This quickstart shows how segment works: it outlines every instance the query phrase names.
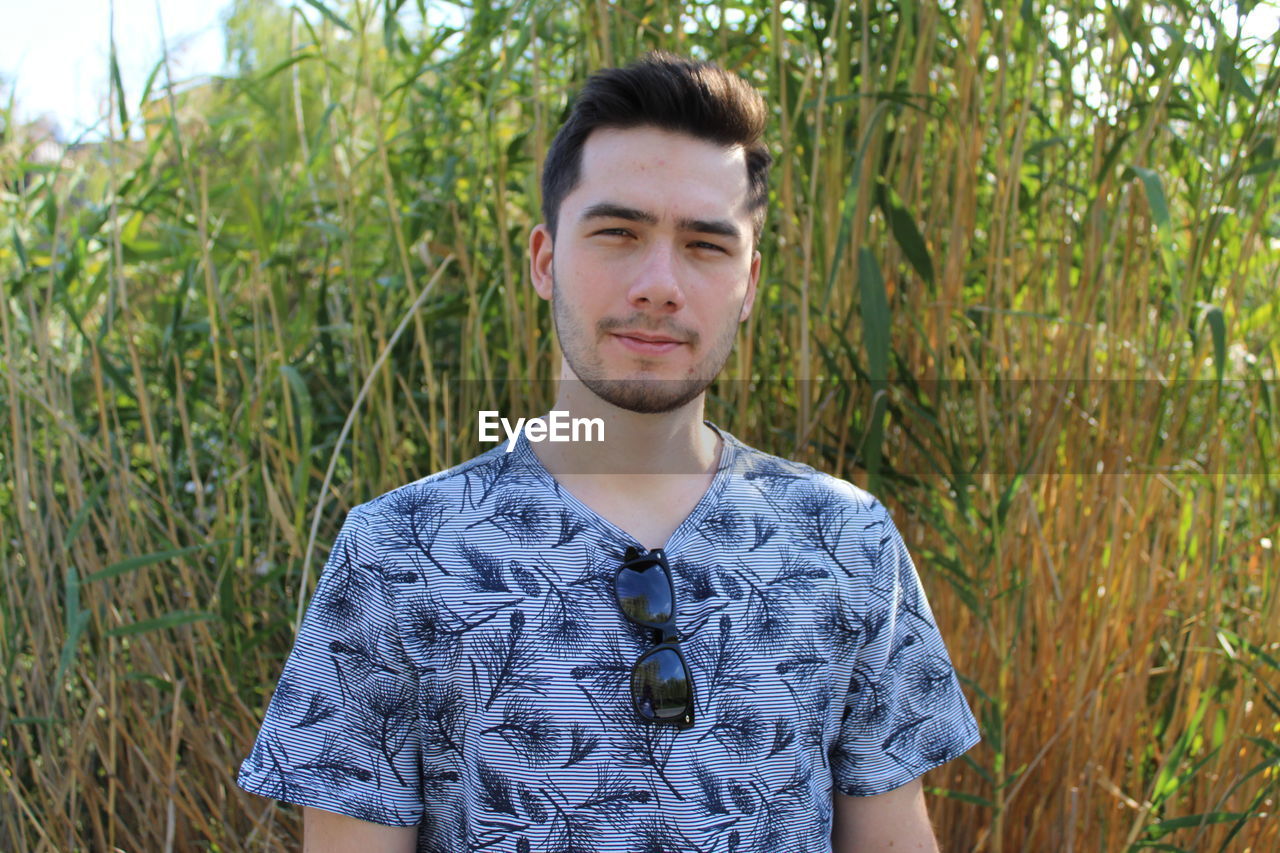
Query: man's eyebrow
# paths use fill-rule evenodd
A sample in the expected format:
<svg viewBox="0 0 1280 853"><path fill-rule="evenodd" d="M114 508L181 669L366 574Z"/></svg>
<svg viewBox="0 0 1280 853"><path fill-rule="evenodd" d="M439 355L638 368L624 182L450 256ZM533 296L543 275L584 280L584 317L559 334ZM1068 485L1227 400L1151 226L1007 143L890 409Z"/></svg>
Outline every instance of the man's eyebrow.
<svg viewBox="0 0 1280 853"><path fill-rule="evenodd" d="M682 219L677 221L677 229L685 231L690 231L698 233L717 235L735 240L739 239L740 231L735 224L727 220L714 220Z"/></svg>
<svg viewBox="0 0 1280 853"><path fill-rule="evenodd" d="M653 225L657 224L659 218L650 212L610 202L601 202L588 206L580 216L580 222L600 218L613 218ZM709 220L689 218L682 218L676 222L677 230L716 235L735 240L741 238L741 230L730 220Z"/></svg>
<svg viewBox="0 0 1280 853"><path fill-rule="evenodd" d="M654 214L634 208L608 202L600 202L587 207L580 216L580 222L598 218L615 218L652 225L656 224L658 219Z"/></svg>

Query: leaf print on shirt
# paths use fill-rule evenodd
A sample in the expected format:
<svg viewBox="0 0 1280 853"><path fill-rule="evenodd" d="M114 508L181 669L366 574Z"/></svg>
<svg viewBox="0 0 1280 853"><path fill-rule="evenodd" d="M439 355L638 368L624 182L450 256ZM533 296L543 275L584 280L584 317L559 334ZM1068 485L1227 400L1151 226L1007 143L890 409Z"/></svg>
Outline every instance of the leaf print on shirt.
<svg viewBox="0 0 1280 853"><path fill-rule="evenodd" d="M534 650L537 646L524 634L525 618L523 612L516 610L510 614L506 633L488 632L481 637L473 659L479 661L487 676L488 692L484 707L486 711L490 710L495 701L503 695L522 689L540 693L544 692L539 685L547 680L546 676L538 675L538 664L543 658Z"/></svg>
<svg viewBox="0 0 1280 853"><path fill-rule="evenodd" d="M735 636L732 622L729 614L722 614L718 620L718 634L713 637L704 632L700 633L695 642L690 643L688 653L695 668L694 678L703 713L709 713L714 706L716 696L725 690L748 688L758 677L747 670L751 652L744 640Z"/></svg>
<svg viewBox="0 0 1280 853"><path fill-rule="evenodd" d="M787 461L775 458L761 458L750 465L743 475L743 479L754 484L761 491L777 492L786 490L792 484L810 481L814 472Z"/></svg>
<svg viewBox="0 0 1280 853"><path fill-rule="evenodd" d="M340 789L347 784L348 779L356 779L363 782L371 780L374 775L370 770L359 765L349 750L339 739L338 734L330 732L325 735L321 749L312 760L296 765L295 770L309 773L321 780L329 787Z"/></svg>
<svg viewBox="0 0 1280 853"><path fill-rule="evenodd" d="M677 828L668 823L666 818L659 815L640 821L637 826L630 849L640 853L709 853L693 843Z"/></svg>
<svg viewBox="0 0 1280 853"><path fill-rule="evenodd" d="M709 564L688 562L676 559L671 565L677 591L677 601L682 604L698 603L717 596L712 577L712 568Z"/></svg>
<svg viewBox="0 0 1280 853"><path fill-rule="evenodd" d="M426 682L421 692L422 700L422 728L420 737L424 752L431 754L450 752L461 754L462 750L461 734L467 717L467 706L461 689L453 683L438 683L433 680Z"/></svg>
<svg viewBox="0 0 1280 853"><path fill-rule="evenodd" d="M907 666L905 675L907 690L912 702L924 705L931 705L940 698L944 697L954 678L954 671L947 659L937 654L928 654L915 659Z"/></svg>
<svg viewBox="0 0 1280 853"><path fill-rule="evenodd" d="M743 526L738 513L727 507L708 513L698 524L696 529L699 535L718 548L730 548L740 544L743 534Z"/></svg>
<svg viewBox="0 0 1280 853"><path fill-rule="evenodd" d="M356 564L352 546L353 536L340 535L339 555L337 559L331 554L322 578L324 582L319 584L309 609L314 611L317 618L324 627L336 631L349 630L359 625L366 618L364 605L371 589L371 579L363 576Z"/></svg>
<svg viewBox="0 0 1280 853"><path fill-rule="evenodd" d="M503 576L504 563L501 557L486 552L469 544L463 544L459 549L467 563L468 572L464 580L478 591L512 593Z"/></svg>
<svg viewBox="0 0 1280 853"><path fill-rule="evenodd" d="M723 781L701 764L695 763L693 767L694 775L699 787L700 795L697 799L707 815L726 815L730 812L724 801Z"/></svg>
<svg viewBox="0 0 1280 853"><path fill-rule="evenodd" d="M449 784L459 782L462 775L451 767L445 766L425 766L421 769L422 789L424 797L438 796L446 792Z"/></svg>
<svg viewBox="0 0 1280 853"><path fill-rule="evenodd" d="M400 680L408 675L408 664L403 659L403 650L395 647L395 639L383 625L375 623L367 623L356 626L328 644L329 658L335 672L342 702L351 701L351 684L358 686L378 677L390 675Z"/></svg>
<svg viewBox="0 0 1280 853"><path fill-rule="evenodd" d="M545 786L538 789L542 799L551 810L551 814L546 833L537 849L552 851L556 853L585 853L599 850L602 830L602 816L599 811L581 803L574 803L552 782L548 781Z"/></svg>
<svg viewBox="0 0 1280 853"><path fill-rule="evenodd" d="M314 692L311 697L307 709L299 720L291 725L291 728L302 728L314 725L326 719L336 713L338 709L332 704L324 693Z"/></svg>
<svg viewBox="0 0 1280 853"><path fill-rule="evenodd" d="M752 519L753 537L752 545L746 550L750 551L754 551L766 545L776 533L778 529L776 525L757 515L753 515Z"/></svg>
<svg viewBox="0 0 1280 853"><path fill-rule="evenodd" d="M448 501L430 487L417 487L409 485L388 493L378 505L386 511L381 517L380 529L385 530L384 541L398 552L423 557L438 571L446 575L451 573L434 557L433 550L445 521ZM424 583L428 581L429 573L419 566L419 573Z"/></svg>
<svg viewBox="0 0 1280 853"><path fill-rule="evenodd" d="M462 473L464 484L462 495L462 503L464 510L467 506L474 510L487 501L500 481L513 473L515 466L511 454L500 453L489 457L478 463L467 467Z"/></svg>
<svg viewBox="0 0 1280 853"><path fill-rule="evenodd" d="M789 850L798 849L795 840L786 837L793 828L792 813L805 807L808 778L805 772L798 770L771 790L758 778L747 780L745 784L737 783L731 787L731 793L740 810L751 816L751 834L759 851Z"/></svg>
<svg viewBox="0 0 1280 853"><path fill-rule="evenodd" d="M818 622L818 633L825 647L833 650L836 657L842 658L857 652L863 645L863 622L840 597L840 595L823 597L820 604L820 618Z"/></svg>
<svg viewBox="0 0 1280 853"><path fill-rule="evenodd" d="M597 644L588 653L588 663L573 667L570 671L571 677L577 680L589 680L593 691L602 697L616 700L627 686L634 663L635 656L622 650L617 636L610 633L602 644Z"/></svg>
<svg viewBox="0 0 1280 853"><path fill-rule="evenodd" d="M416 694L410 685L384 678L379 678L360 686L351 724L351 732L355 739L383 757L401 786L409 785L395 765L396 757L406 748L416 731L418 718Z"/></svg>
<svg viewBox="0 0 1280 853"><path fill-rule="evenodd" d="M773 740L767 757L771 757L783 751L794 741L795 733L791 722L785 717L775 718L773 730Z"/></svg>
<svg viewBox="0 0 1280 853"><path fill-rule="evenodd" d="M513 559L508 562L508 570L513 582L527 597L539 597L542 593L542 585L537 575L532 569Z"/></svg>
<svg viewBox="0 0 1280 853"><path fill-rule="evenodd" d="M881 684L874 675L861 664L857 664L852 672L845 701L843 720L850 720L862 730L883 726L888 721L889 709Z"/></svg>
<svg viewBox="0 0 1280 853"><path fill-rule="evenodd" d="M622 763L640 766L652 771L655 775L677 799L684 799L665 772L675 744L675 735L678 730L672 726L647 722L636 714L628 696L624 702L602 702L585 689L578 686L605 731L611 732L615 758ZM655 788L655 799L661 801Z"/></svg>
<svg viewBox="0 0 1280 853"><path fill-rule="evenodd" d="M483 606L465 615L456 612L446 604L429 597L416 597L409 602L404 622L403 639L408 646L426 655L430 659L439 660L445 668L455 666L462 651L462 640L465 635L499 616L505 610L519 604L524 599L516 599Z"/></svg>
<svg viewBox="0 0 1280 853"><path fill-rule="evenodd" d="M551 715L522 696L516 696L506 703L501 723L482 730L477 734L482 735L493 733L502 738L522 760L535 764L544 763L552 758L557 746L558 734Z"/></svg>
<svg viewBox="0 0 1280 853"><path fill-rule="evenodd" d="M402 826L409 824L394 806L390 806L379 796L375 794L371 797L362 797L343 800L343 813L368 822Z"/></svg>
<svg viewBox="0 0 1280 853"><path fill-rule="evenodd" d="M537 824L545 824L550 816L547 806L543 801L541 796L522 784L520 791L520 803L530 820Z"/></svg>
<svg viewBox="0 0 1280 853"><path fill-rule="evenodd" d="M786 587L771 582L763 584L747 564L741 563L738 576L748 588L747 606L742 629L748 635L758 640L777 642L790 633L792 621L789 614L789 603L795 599L794 593Z"/></svg>
<svg viewBox="0 0 1280 853"><path fill-rule="evenodd" d="M780 565L777 575L768 583L772 587L780 587L795 592L814 592L816 581L831 579L831 573L826 569L815 565L793 553L788 548L780 551Z"/></svg>
<svg viewBox="0 0 1280 853"><path fill-rule="evenodd" d="M591 622L587 603L581 597L561 588L562 584L556 583L548 587L548 595L540 612L543 622L543 633L547 646L553 648L558 646L567 651L577 652L584 643L592 637Z"/></svg>
<svg viewBox="0 0 1280 853"><path fill-rule="evenodd" d="M795 681L806 682L828 663L828 659L821 654L817 646L811 639L803 644L794 648L785 658L775 665L775 672L781 676L790 676Z"/></svg>
<svg viewBox="0 0 1280 853"><path fill-rule="evenodd" d="M283 716L287 717L303 697L299 688L295 683L289 667L286 667L282 673L274 690L266 712L266 717L272 719Z"/></svg>
<svg viewBox="0 0 1280 853"><path fill-rule="evenodd" d="M856 577L855 572L841 560L840 550L848 522L846 505L827 490L814 487L809 487L798 491L789 504L796 543L804 544L820 552L850 577Z"/></svg>
<svg viewBox="0 0 1280 853"><path fill-rule="evenodd" d="M761 714L757 708L745 704L738 700L728 700L720 703L714 721L697 740L702 741L709 737L713 737L732 754L739 758L747 758L759 751L765 730L764 722Z"/></svg>
<svg viewBox="0 0 1280 853"><path fill-rule="evenodd" d="M959 754L965 740L967 733L957 726L946 721L937 720L920 734L919 753L925 767L933 767Z"/></svg>
<svg viewBox="0 0 1280 853"><path fill-rule="evenodd" d="M931 716L908 714L895 721L893 727L880 745L882 751L902 764L909 767L909 763L900 757L903 753L911 750L912 742L920 727L928 723L932 718Z"/></svg>
<svg viewBox="0 0 1280 853"><path fill-rule="evenodd" d="M600 743L599 737L591 736L582 725L576 723L571 726L570 736L571 740L568 757L560 768L567 768L584 760L593 753Z"/></svg>
<svg viewBox="0 0 1280 853"><path fill-rule="evenodd" d="M266 771L266 781L263 787L266 796L288 801L296 802L294 798L309 788L295 781L291 773L292 763L288 752L281 740L278 731L272 731L267 738L256 741L250 759L258 769Z"/></svg>
<svg viewBox="0 0 1280 853"><path fill-rule="evenodd" d="M495 507L491 513L466 526L464 529L469 530L481 524L488 524L503 532L510 539L524 545L530 545L539 542L542 536L543 524L543 512L537 500L514 493L504 493L495 500Z"/></svg>
<svg viewBox="0 0 1280 853"><path fill-rule="evenodd" d="M559 530L556 541L551 548L558 548L570 542L587 529L588 525L575 514L562 508L558 514Z"/></svg>
<svg viewBox="0 0 1280 853"><path fill-rule="evenodd" d="M647 804L653 799L650 791L635 787L627 780L625 775L614 770L605 764L598 764L595 786L589 795L576 804L575 808L598 812L616 826L627 820L635 804Z"/></svg>
<svg viewBox="0 0 1280 853"><path fill-rule="evenodd" d="M504 813L509 814L513 817L518 817L513 798L512 784L506 776L480 761L477 774L481 787L480 797L481 801L486 808L496 813Z"/></svg>

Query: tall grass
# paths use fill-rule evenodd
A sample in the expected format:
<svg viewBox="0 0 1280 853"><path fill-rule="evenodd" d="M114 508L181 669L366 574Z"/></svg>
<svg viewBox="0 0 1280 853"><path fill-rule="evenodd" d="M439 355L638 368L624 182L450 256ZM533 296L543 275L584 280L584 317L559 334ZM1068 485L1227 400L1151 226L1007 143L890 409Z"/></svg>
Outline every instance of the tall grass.
<svg viewBox="0 0 1280 853"><path fill-rule="evenodd" d="M537 218L540 159L586 71L658 47L717 59L766 91L776 163L759 306L710 405L711 417L748 442L855 480L892 503L983 729L983 745L925 778L946 850L1271 850L1280 845L1280 605L1277 393L1280 211L1274 199L1280 42L1246 38L1217 4L886 3L546 4L523 0L459 6L309 2L296 9L240 1L228 26L237 71L201 87L172 87L162 63L145 93L114 90L110 140L44 165L6 112L0 144L0 385L5 423L0 439L0 664L3 668L0 848L11 850L261 850L296 844L299 816L233 786L328 544L349 506L479 452L471 421L480 407L526 412L547 404L557 359L546 308L527 283L525 238Z"/></svg>

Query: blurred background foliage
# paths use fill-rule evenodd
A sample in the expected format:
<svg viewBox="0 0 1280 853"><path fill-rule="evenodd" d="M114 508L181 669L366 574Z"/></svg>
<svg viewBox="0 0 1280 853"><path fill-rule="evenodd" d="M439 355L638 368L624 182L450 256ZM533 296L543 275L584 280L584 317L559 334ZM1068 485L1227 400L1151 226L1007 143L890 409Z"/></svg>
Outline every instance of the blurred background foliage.
<svg viewBox="0 0 1280 853"><path fill-rule="evenodd" d="M231 74L192 86L171 86L163 61L141 93L113 89L109 139L55 150L0 111L0 448L1 847L8 850L277 850L297 845L299 814L237 790L232 777L250 745L328 544L349 507L481 451L471 421L480 407L527 414L549 404L557 358L548 311L527 283L527 233L537 222L541 157L588 72L658 47L722 62L767 93L774 167L760 301L708 406L709 416L747 442L854 480L893 506L984 732L981 746L925 778L944 850L1280 850L1280 636L1276 393L1280 209L1275 200L1280 77L1275 4L1089 0L794 2L340 2L238 2L226 22Z"/></svg>

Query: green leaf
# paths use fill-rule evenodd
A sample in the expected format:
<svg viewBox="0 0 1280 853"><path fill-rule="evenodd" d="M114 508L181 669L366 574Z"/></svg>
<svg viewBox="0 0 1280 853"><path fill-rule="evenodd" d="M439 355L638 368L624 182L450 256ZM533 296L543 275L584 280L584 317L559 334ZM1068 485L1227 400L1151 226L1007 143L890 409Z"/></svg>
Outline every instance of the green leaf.
<svg viewBox="0 0 1280 853"><path fill-rule="evenodd" d="M1165 192L1159 175L1154 171L1145 167L1133 166L1128 166L1124 173L1125 180L1135 176L1141 180L1144 186L1149 206L1158 228L1167 232L1170 227L1170 216Z"/></svg>
<svg viewBox="0 0 1280 853"><path fill-rule="evenodd" d="M872 410L867 429L860 446L865 448L866 467L869 476L868 487L873 493L878 492L880 484L881 456L885 416L887 412L887 378L890 342L890 317L883 279L876 260L870 250L864 247L859 252L858 283L861 299L861 312L864 346L867 352L869 375L874 393Z"/></svg>
<svg viewBox="0 0 1280 853"><path fill-rule="evenodd" d="M1168 819L1148 826L1147 831L1153 838L1157 838L1179 829L1198 827L1209 824L1230 822L1249 815L1247 813L1225 812L1213 812L1209 813L1192 815Z"/></svg>
<svg viewBox="0 0 1280 853"><path fill-rule="evenodd" d="M336 25L347 32L354 34L354 29L341 17L331 10L323 3L318 0L303 0L309 5L314 8Z"/></svg>
<svg viewBox="0 0 1280 853"><path fill-rule="evenodd" d="M114 564L85 578L83 582L87 583L118 576L148 565L169 560L178 557L232 541L230 537L195 545L135 556Z"/></svg>
<svg viewBox="0 0 1280 853"><path fill-rule="evenodd" d="M934 268L923 237L916 224L915 219L895 191L885 183L881 182L879 197L881 207L896 240L912 266L926 283L932 287L934 283Z"/></svg>
<svg viewBox="0 0 1280 853"><path fill-rule="evenodd" d="M116 94L117 105L122 134L128 129L129 121L125 92L117 59L116 42L112 33L110 48L110 55L109 59L111 80L112 87Z"/></svg>
<svg viewBox="0 0 1280 853"><path fill-rule="evenodd" d="M1245 171L1244 175L1256 175L1264 173L1280 167L1280 158L1274 158L1255 164Z"/></svg>
<svg viewBox="0 0 1280 853"><path fill-rule="evenodd" d="M105 632L105 636L114 637L127 636L154 630L160 630L197 622L216 619L217 614L206 611L175 611L153 619L139 621L114 628Z"/></svg>
<svg viewBox="0 0 1280 853"><path fill-rule="evenodd" d="M1225 322L1222 310L1217 306L1200 302L1201 310L1197 326L1208 324L1211 332L1217 382L1221 384L1224 374L1226 362L1226 335Z"/></svg>
<svg viewBox="0 0 1280 853"><path fill-rule="evenodd" d="M64 550L70 548L81 528L86 522L90 513L97 507L107 487L111 481L107 478L102 478L76 514L64 535L63 546Z"/></svg>
<svg viewBox="0 0 1280 853"><path fill-rule="evenodd" d="M861 300L861 312L863 339L868 361L868 372L871 380L887 380L890 340L890 315L884 283L876 259L869 249L863 247L859 253L858 282Z"/></svg>
<svg viewBox="0 0 1280 853"><path fill-rule="evenodd" d="M1252 102L1256 102L1258 97L1256 92L1251 87L1236 63L1233 49L1223 49L1219 55L1218 62L1219 83L1224 91L1234 91Z"/></svg>
<svg viewBox="0 0 1280 853"><path fill-rule="evenodd" d="M29 263L24 243L16 226L12 229L13 239L13 244L22 270L25 274L29 267Z"/></svg>
<svg viewBox="0 0 1280 853"><path fill-rule="evenodd" d="M842 204L842 214L835 243L835 249L828 273L823 303L823 310L827 308L845 247L849 240L852 226L852 217L856 208L859 179L871 140L881 119L891 105L883 100L872 113L862 136L858 152L853 164Z"/></svg>
<svg viewBox="0 0 1280 853"><path fill-rule="evenodd" d="M55 690L61 690L65 674L70 667L82 635L90 617L90 611L80 609L79 582L74 567L69 567L64 574L64 588L65 636L54 681Z"/></svg>

